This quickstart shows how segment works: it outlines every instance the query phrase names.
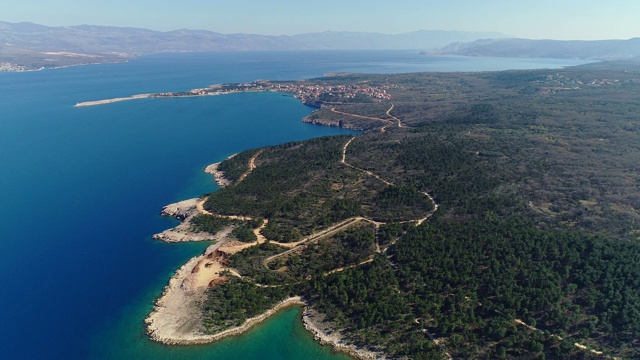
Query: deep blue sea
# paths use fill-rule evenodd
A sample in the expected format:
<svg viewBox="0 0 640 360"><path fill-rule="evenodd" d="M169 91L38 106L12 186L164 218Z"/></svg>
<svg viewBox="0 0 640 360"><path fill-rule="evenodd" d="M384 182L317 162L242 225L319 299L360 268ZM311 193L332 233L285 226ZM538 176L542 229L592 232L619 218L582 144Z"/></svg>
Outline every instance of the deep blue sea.
<svg viewBox="0 0 640 360"><path fill-rule="evenodd" d="M173 272L190 258L205 250L207 243L167 244L152 240L151 235L175 225L175 221L158 216L163 205L216 190L210 175L202 173L204 167L241 150L321 136L343 134L348 131L300 123L301 118L313 111L290 97L272 93L254 93L195 98L137 100L93 107L73 108L76 102L154 92L187 90L217 83L253 81L257 79L290 80L317 77L328 72L352 72L385 73L428 71L474 71L558 67L583 63L575 60L430 57L407 51L312 51L304 52L256 52L151 55L127 63L85 66L25 73L0 73L0 327L0 359L301 359L344 358L315 343L299 322L299 308L286 310L242 336L206 346L186 347L167 347L150 342L144 333L143 320Z"/></svg>

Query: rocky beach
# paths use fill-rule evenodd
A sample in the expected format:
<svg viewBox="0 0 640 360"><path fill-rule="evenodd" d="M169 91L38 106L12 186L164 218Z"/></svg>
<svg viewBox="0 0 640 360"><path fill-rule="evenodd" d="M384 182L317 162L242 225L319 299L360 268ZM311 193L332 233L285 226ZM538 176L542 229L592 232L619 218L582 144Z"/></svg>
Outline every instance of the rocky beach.
<svg viewBox="0 0 640 360"><path fill-rule="evenodd" d="M332 346L337 351L345 353L358 359L368 360L373 359L388 359L384 354L359 347L346 341L339 330L333 328L333 324L327 321L325 315L317 311L310 306L306 306L302 315L302 319L305 329L312 333L316 341L323 345Z"/></svg>

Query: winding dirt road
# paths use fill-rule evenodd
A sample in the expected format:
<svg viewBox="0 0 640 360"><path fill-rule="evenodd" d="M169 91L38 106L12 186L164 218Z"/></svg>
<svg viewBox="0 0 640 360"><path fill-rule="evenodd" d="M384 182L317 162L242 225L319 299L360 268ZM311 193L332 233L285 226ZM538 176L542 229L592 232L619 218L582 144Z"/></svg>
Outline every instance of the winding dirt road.
<svg viewBox="0 0 640 360"><path fill-rule="evenodd" d="M390 114L390 112L394 109L395 105L392 103L390 108L387 110L386 115L397 121L397 124L398 128L402 128L404 127L400 119Z"/></svg>
<svg viewBox="0 0 640 360"><path fill-rule="evenodd" d="M395 185L389 181L384 179L378 175L368 170L362 169L351 164L346 161L346 155L350 144L354 141L356 137L352 137L343 145L342 153L341 164L363 172L370 176L375 178L389 186ZM423 218L400 222L403 223L415 222L417 227L420 225L434 214L439 209L439 205L427 191L421 193L426 196L433 204L434 206L433 210L429 211ZM376 226L376 248L378 253L386 253L387 249L398 240L391 242L388 246L381 250L379 246L378 236L377 231L380 225L385 224L368 219L364 219L375 224ZM388 114L393 108L393 103L391 107L387 112ZM402 126L400 121L398 118L398 127Z"/></svg>
<svg viewBox="0 0 640 360"><path fill-rule="evenodd" d="M263 153L264 149L260 149L257 153L250 158L248 165L248 170L241 175L238 179L237 181L240 182L242 181L256 168L255 161L258 157L260 155Z"/></svg>
<svg viewBox="0 0 640 360"><path fill-rule="evenodd" d="M339 114L353 117L366 119L371 120L387 122L391 122L393 123L391 120L387 119L378 118L374 117L361 115L349 113L337 110L334 106L331 110L333 112Z"/></svg>
<svg viewBox="0 0 640 360"><path fill-rule="evenodd" d="M405 127L400 119L392 115L391 112L396 105L392 103L390 107L385 114L393 120L374 117L355 114L345 112L337 110L335 107L331 108L331 111L338 114L359 118L365 119L385 122L390 123L379 128L381 132L386 132L386 129L390 126L395 125L399 128Z"/></svg>

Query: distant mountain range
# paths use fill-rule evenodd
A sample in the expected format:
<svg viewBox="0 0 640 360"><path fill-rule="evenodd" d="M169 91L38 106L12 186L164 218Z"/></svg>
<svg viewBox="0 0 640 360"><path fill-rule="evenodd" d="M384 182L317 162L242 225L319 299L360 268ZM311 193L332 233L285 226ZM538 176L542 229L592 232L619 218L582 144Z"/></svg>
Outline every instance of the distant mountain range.
<svg viewBox="0 0 640 360"><path fill-rule="evenodd" d="M525 57L548 58L578 58L583 59L606 60L628 59L640 56L640 38L634 38L627 40L568 41L552 40L533 40L508 38L510 39L487 39L468 42L455 42L439 50L431 50L423 51L423 54L432 55L453 55L499 57Z"/></svg>
<svg viewBox="0 0 640 360"><path fill-rule="evenodd" d="M440 48L454 42L471 41L483 38L501 38L509 36L502 33L449 31L432 31L426 30L394 35L375 33L353 32L327 32L285 36L274 36L247 34L224 34L208 31L185 29L167 32L156 31L145 29L86 25L63 27L51 27L30 23L16 23L0 22L0 65L30 68L50 67L97 62L111 62L147 54L173 52L269 50L370 49L412 49L419 50Z"/></svg>
<svg viewBox="0 0 640 360"><path fill-rule="evenodd" d="M625 40L573 41L516 39L502 33L424 30L394 35L377 33L332 31L286 36L276 36L249 34L223 34L210 31L184 29L166 32L137 28L84 25L63 27L51 27L30 23L9 23L0 21L0 70L17 71L95 63L119 62L139 56L156 53L269 50L424 50L422 54L507 57L575 58L604 60L640 57L640 38Z"/></svg>

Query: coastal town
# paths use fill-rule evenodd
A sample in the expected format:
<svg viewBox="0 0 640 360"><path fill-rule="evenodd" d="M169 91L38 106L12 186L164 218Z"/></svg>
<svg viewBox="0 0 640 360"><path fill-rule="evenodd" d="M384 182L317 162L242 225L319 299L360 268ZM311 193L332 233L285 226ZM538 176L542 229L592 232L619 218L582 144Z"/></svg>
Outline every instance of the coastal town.
<svg viewBox="0 0 640 360"><path fill-rule="evenodd" d="M336 104L352 102L380 102L391 99L393 97L386 91L397 86L392 84L386 84L377 86L361 84L339 85L322 85L303 82L281 82L256 81L248 83L228 84L218 84L205 88L187 91L140 94L124 97L92 101L78 102L74 107L79 107L101 105L129 100L155 98L172 98L206 96L221 95L248 92L277 92L292 95L306 105L319 108L324 104Z"/></svg>
<svg viewBox="0 0 640 360"><path fill-rule="evenodd" d="M37 69L27 66L15 64L7 62L0 62L0 71L5 72L17 72L30 71L37 70Z"/></svg>
<svg viewBox="0 0 640 360"><path fill-rule="evenodd" d="M387 84L382 86L362 85L357 84L345 85L323 85L303 83L258 81L248 83L230 84L218 84L202 89L195 89L188 92L174 92L154 94L153 98L168 97L200 96L247 92L259 92L266 91L290 94L299 99L303 103L307 105L318 107L320 103L333 102L338 102L361 101L367 99L376 102L391 99L391 95L387 93L387 90L395 86Z"/></svg>

